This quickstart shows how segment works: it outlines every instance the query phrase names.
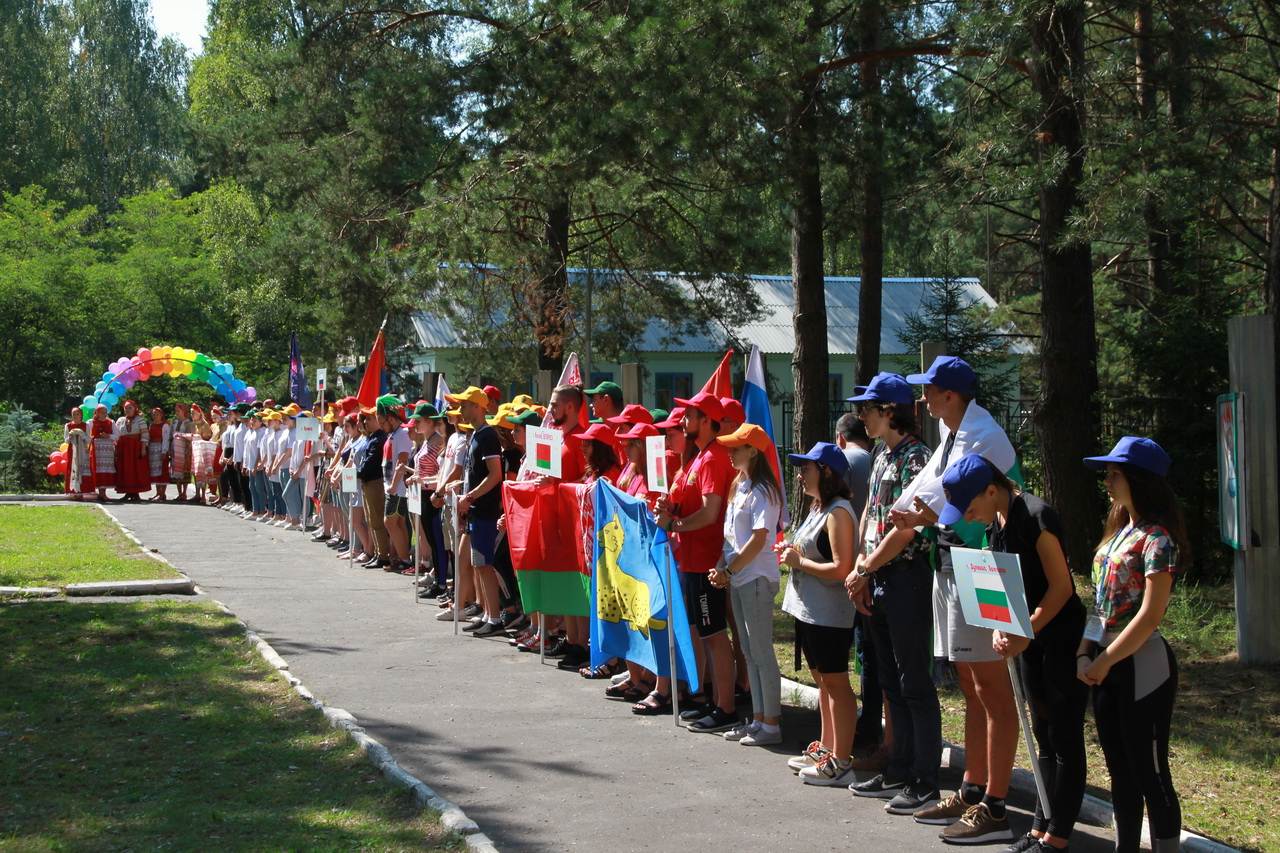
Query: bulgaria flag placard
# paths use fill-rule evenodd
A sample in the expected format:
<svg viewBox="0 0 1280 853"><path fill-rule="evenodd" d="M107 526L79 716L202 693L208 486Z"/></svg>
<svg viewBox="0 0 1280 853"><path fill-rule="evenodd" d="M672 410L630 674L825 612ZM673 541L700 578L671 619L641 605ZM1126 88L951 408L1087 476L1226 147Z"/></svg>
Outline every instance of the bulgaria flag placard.
<svg viewBox="0 0 1280 853"><path fill-rule="evenodd" d="M525 431L526 468L535 475L561 478L562 464L563 433L559 429L528 426Z"/></svg>
<svg viewBox="0 0 1280 853"><path fill-rule="evenodd" d="M1026 600L1019 559L1016 554L964 548L953 548L951 552L957 589L965 619L971 625L999 630L1029 638L1034 636Z"/></svg>

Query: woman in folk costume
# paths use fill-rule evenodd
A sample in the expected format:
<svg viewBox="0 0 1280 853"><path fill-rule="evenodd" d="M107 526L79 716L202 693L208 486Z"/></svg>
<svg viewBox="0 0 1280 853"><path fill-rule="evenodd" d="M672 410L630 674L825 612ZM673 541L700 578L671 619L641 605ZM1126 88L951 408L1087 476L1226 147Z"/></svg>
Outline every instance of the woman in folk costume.
<svg viewBox="0 0 1280 853"><path fill-rule="evenodd" d="M211 404L210 415L212 434L210 439L214 444L214 454L212 480L208 485L209 490L214 499L210 505L219 506L223 503L223 496L220 490L220 484L224 466L222 455L223 435L227 428L227 419L221 406Z"/></svg>
<svg viewBox="0 0 1280 853"><path fill-rule="evenodd" d="M124 414L115 422L116 449L116 464L115 489L124 496L124 501L140 502L142 492L150 490L151 486L148 465L148 454L149 432L145 418L140 414L136 402L129 400L123 404Z"/></svg>
<svg viewBox="0 0 1280 853"><path fill-rule="evenodd" d="M175 414L171 427L171 452L170 479L176 486L178 502L187 502L187 486L191 482L192 442L194 429L189 406L185 403L176 403Z"/></svg>
<svg viewBox="0 0 1280 853"><path fill-rule="evenodd" d="M211 483L216 483L217 475L215 468L215 462L217 447L214 441L215 425L210 423L200 405L192 403L191 408L192 425L191 430L191 466L195 489L194 501L204 503L206 490Z"/></svg>
<svg viewBox="0 0 1280 853"><path fill-rule="evenodd" d="M71 420L64 424L64 442L67 448L68 461L64 481L64 491L78 501L86 494L92 494L94 490L89 454L88 424L85 422L83 409L78 405L71 409Z"/></svg>
<svg viewBox="0 0 1280 853"><path fill-rule="evenodd" d="M151 422L148 428L148 442L147 451L150 482L155 486L156 495L151 499L163 502L167 500L167 485L169 481L169 461L171 445L172 429L165 416L163 409L156 407L151 410Z"/></svg>
<svg viewBox="0 0 1280 853"><path fill-rule="evenodd" d="M116 467L115 463L116 451L114 439L114 422L108 417L108 408L104 405L100 404L95 407L94 415L89 424L89 454L92 482L97 491L99 503L107 501L106 488L114 483Z"/></svg>

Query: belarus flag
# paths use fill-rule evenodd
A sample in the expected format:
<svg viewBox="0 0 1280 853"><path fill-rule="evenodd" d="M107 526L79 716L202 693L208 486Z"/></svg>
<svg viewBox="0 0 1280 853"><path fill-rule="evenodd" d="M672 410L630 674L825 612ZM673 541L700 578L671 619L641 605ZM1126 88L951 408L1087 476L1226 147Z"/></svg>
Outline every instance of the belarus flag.
<svg viewBox="0 0 1280 853"><path fill-rule="evenodd" d="M983 618L1004 623L1014 625L1010 610L1008 597L1003 585L1001 572L993 565L982 567L975 566L972 575L980 614ZM985 571L977 570L984 567Z"/></svg>

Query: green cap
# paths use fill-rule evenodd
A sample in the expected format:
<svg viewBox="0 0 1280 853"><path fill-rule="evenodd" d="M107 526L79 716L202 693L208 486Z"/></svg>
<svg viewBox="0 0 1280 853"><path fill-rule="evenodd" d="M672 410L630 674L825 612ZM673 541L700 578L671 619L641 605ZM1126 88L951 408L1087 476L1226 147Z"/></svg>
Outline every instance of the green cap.
<svg viewBox="0 0 1280 853"><path fill-rule="evenodd" d="M668 420L670 414L668 410L660 408L654 408L649 410L655 424Z"/></svg>
<svg viewBox="0 0 1280 853"><path fill-rule="evenodd" d="M438 411L434 405L428 402L425 402L418 405L413 411L412 418L418 420L423 420L427 419L440 420L444 419L446 415Z"/></svg>
<svg viewBox="0 0 1280 853"><path fill-rule="evenodd" d="M514 416L509 416L505 419L512 424L522 426L527 426L531 425L540 426L542 422L542 417L534 409L528 409Z"/></svg>
<svg viewBox="0 0 1280 853"><path fill-rule="evenodd" d="M623 398L623 393L621 387L617 384L611 381L606 380L601 382L594 388L589 388L584 390L584 394L589 396L602 395L608 395L621 405Z"/></svg>

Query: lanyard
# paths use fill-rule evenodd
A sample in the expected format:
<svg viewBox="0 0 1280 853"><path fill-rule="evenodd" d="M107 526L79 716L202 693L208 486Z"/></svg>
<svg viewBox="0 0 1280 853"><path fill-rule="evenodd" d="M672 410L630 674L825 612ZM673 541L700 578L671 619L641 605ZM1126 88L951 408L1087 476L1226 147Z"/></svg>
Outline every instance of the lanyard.
<svg viewBox="0 0 1280 853"><path fill-rule="evenodd" d="M1122 541L1133 528L1132 522L1114 535L1109 543L1103 559L1104 564L1103 575L1095 590L1095 602L1096 610L1100 613L1104 612L1104 601L1109 605L1111 600L1106 596L1106 592L1114 575L1113 564L1111 558L1112 553L1115 549L1118 542ZM1109 606L1105 614L1109 618L1111 614Z"/></svg>

